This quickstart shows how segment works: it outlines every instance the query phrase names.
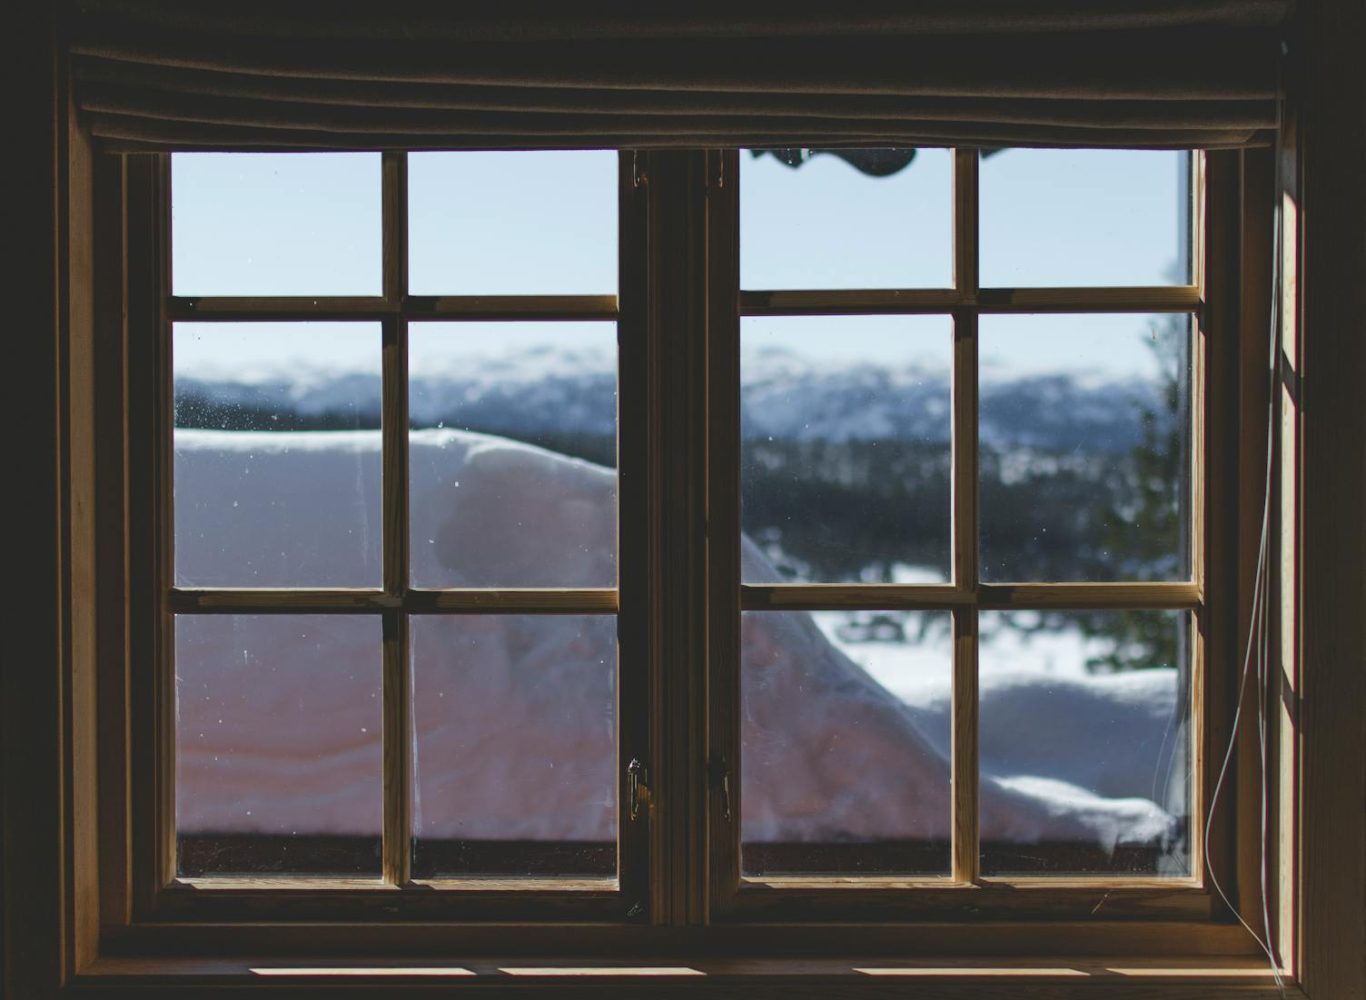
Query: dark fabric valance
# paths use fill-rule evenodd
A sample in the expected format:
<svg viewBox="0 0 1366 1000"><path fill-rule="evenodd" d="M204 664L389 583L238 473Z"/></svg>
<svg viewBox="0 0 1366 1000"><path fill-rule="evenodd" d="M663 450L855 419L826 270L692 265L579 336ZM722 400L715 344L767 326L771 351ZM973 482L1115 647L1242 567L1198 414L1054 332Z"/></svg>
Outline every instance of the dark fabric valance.
<svg viewBox="0 0 1366 1000"><path fill-rule="evenodd" d="M841 4L827 14L802 15L799 4L734 0L656 13L643 4L602 1L573 5L516 0L459 4L412 0L368 4L181 0L76 0L70 22L76 101L93 135L119 149L477 148L730 146L1023 145L1151 147L1221 147L1259 144L1275 125L1280 51L1290 0L932 0Z"/></svg>

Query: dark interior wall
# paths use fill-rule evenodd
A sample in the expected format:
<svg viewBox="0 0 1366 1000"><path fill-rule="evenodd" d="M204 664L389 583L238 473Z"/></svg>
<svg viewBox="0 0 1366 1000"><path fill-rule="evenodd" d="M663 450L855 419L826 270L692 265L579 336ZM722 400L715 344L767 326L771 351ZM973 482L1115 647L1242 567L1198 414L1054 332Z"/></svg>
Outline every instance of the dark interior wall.
<svg viewBox="0 0 1366 1000"><path fill-rule="evenodd" d="M59 728L60 584L57 571L59 546L58 413L59 327L57 95L52 31L53 3L23 0L7 9L7 122L5 224L5 300L10 311L3 377L4 426L9 428L5 507L9 518L5 560L6 612L0 659L0 853L3 858L3 972L0 976L6 998L46 997L60 972L61 829ZM17 885L16 873L39 876Z"/></svg>

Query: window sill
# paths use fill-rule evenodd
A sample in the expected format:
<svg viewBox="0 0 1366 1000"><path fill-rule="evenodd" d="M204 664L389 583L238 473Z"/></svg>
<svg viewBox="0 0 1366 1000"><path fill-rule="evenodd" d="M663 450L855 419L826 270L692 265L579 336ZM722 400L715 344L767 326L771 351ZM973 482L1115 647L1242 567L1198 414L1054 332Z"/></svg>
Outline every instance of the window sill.
<svg viewBox="0 0 1366 1000"><path fill-rule="evenodd" d="M1268 965L1251 957L1148 960L1130 958L1100 959L951 960L870 958L865 960L708 958L695 961L673 958L630 963L620 960L473 959L445 964L394 959L362 963L337 960L290 961L280 958L104 958L97 960L79 974L75 983L85 990L156 990L159 995L189 995L205 987L267 987L273 990L374 987L391 996L400 987L420 991L456 987L469 994L532 990L545 994L592 989L592 996L637 996L647 983L651 995L794 996L794 989L813 996L888 996L899 984L922 995L930 987L935 997L1015 997L1039 991L1052 998L1101 996L1195 998L1280 998ZM1305 997L1298 987L1288 984L1286 997Z"/></svg>

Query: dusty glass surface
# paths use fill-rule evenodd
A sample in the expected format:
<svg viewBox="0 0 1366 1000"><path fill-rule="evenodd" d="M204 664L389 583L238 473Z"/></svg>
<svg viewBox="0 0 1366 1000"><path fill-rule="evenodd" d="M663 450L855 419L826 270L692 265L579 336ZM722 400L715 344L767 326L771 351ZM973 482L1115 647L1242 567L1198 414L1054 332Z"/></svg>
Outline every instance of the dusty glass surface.
<svg viewBox="0 0 1366 1000"><path fill-rule="evenodd" d="M617 236L618 154L611 150L410 153L408 157L409 291L419 295L494 294L611 294L617 292Z"/></svg>
<svg viewBox="0 0 1366 1000"><path fill-rule="evenodd" d="M1139 150L1009 149L985 152L980 164L980 283L986 287L1137 285L1189 284L1190 280L1191 154L1187 152Z"/></svg>
<svg viewBox="0 0 1366 1000"><path fill-rule="evenodd" d="M412 617L410 642L413 683L414 841L413 870L415 877L508 876L612 876L616 870L616 618L611 615L454 615Z"/></svg>
<svg viewBox="0 0 1366 1000"><path fill-rule="evenodd" d="M197 587L378 587L381 583L380 327L374 323L179 323L173 331L175 575L177 585Z"/></svg>
<svg viewBox="0 0 1366 1000"><path fill-rule="evenodd" d="M952 286L953 238L952 151L929 149L818 150L740 150L740 286L755 290L804 289L943 287Z"/></svg>
<svg viewBox="0 0 1366 1000"><path fill-rule="evenodd" d="M764 557L746 562L745 581L901 583L943 582L949 575L952 323L947 316L836 316L744 319L741 326L741 480L743 532Z"/></svg>
<svg viewBox="0 0 1366 1000"><path fill-rule="evenodd" d="M315 874L380 877L383 803L381 630L378 616L266 615L179 615L175 625L175 791L178 873L182 876L250 874Z"/></svg>
<svg viewBox="0 0 1366 1000"><path fill-rule="evenodd" d="M409 327L411 576L420 587L613 587L616 582L616 328L614 323L419 323Z"/></svg>
<svg viewBox="0 0 1366 1000"><path fill-rule="evenodd" d="M987 315L980 318L980 489L982 578L991 581L1130 581L1190 579L1191 366L1189 318L1184 315Z"/></svg>
<svg viewBox="0 0 1366 1000"><path fill-rule="evenodd" d="M172 155L172 283L174 294L184 296L377 295L382 291L381 248L382 183L380 153L177 153Z"/></svg>
<svg viewBox="0 0 1366 1000"><path fill-rule="evenodd" d="M949 874L950 862L949 700L951 684L951 631L947 612L746 612L742 614L741 859L745 876L793 874Z"/></svg>
<svg viewBox="0 0 1366 1000"><path fill-rule="evenodd" d="M1191 630L1189 613L1172 611L983 612L980 618L980 760L982 771L981 868L985 875L1189 875L1190 717Z"/></svg>

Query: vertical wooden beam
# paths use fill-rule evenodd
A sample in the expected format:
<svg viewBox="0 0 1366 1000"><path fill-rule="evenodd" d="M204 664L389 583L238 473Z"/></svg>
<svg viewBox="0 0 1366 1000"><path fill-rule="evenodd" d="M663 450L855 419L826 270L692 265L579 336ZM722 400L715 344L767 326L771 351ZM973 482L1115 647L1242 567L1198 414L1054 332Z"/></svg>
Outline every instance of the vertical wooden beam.
<svg viewBox="0 0 1366 1000"><path fill-rule="evenodd" d="M1253 617L1270 605L1264 592L1254 608L1254 595L1268 482L1268 425L1271 387L1269 375L1274 165L1274 151L1244 151L1241 202L1240 328L1238 332L1238 505L1242 512L1238 524L1238 660L1240 667L1251 646L1251 668L1256 674L1259 658L1268 651L1261 645L1261 636L1252 634ZM1239 911L1242 919L1260 934L1266 933L1261 889L1269 845L1262 840L1263 806L1267 803L1259 726L1268 693L1251 680L1244 712L1248 723L1240 727L1236 772L1237 803ZM1263 617L1256 632L1261 633L1267 624Z"/></svg>
<svg viewBox="0 0 1366 1000"><path fill-rule="evenodd" d="M1271 523L1273 528L1273 650L1271 666L1271 739L1274 750L1274 805L1270 840L1276 847L1271 885L1276 954L1292 976L1297 974L1297 895L1299 826L1297 822L1299 690L1299 588L1298 559L1300 532L1299 507L1299 408L1300 404L1299 297L1298 287L1300 239L1299 212L1300 186L1298 123L1293 116L1285 121L1278 142L1278 189L1273 193L1282 213L1279 225L1279 300L1276 317L1279 335L1276 363L1275 489Z"/></svg>
<svg viewBox="0 0 1366 1000"><path fill-rule="evenodd" d="M1366 88L1363 84L1361 40L1366 37L1366 5L1359 0L1321 0L1304 6L1304 50L1291 55L1307 70L1302 85L1303 198L1300 205L1304 244L1301 398L1301 669L1300 733L1303 740L1301 983L1314 999L1366 996L1366 733L1366 532L1361 525L1366 503L1366 251Z"/></svg>
<svg viewBox="0 0 1366 1000"><path fill-rule="evenodd" d="M708 866L710 874L709 914L727 909L737 891L741 874L740 838L743 792L740 775L742 699L740 587L742 570L741 547L739 240L739 153L732 150L709 153L707 205L707 282L708 560L708 686L709 725Z"/></svg>
<svg viewBox="0 0 1366 1000"><path fill-rule="evenodd" d="M651 546L649 470L649 428L641 415L647 412L651 396L649 382L649 327L646 256L648 239L647 192L641 154L627 150L618 154L618 411L617 415L618 533L617 785L618 878L625 911L633 921L652 919L651 900L657 895L652 884L651 849L652 810L647 808L633 819L630 814L626 772L631 761L652 759L652 629L650 615Z"/></svg>
<svg viewBox="0 0 1366 1000"><path fill-rule="evenodd" d="M646 415L650 444L650 522L654 527L650 586L652 700L660 723L651 740L650 766L656 797L651 834L653 884L661 890L651 898L651 919L677 926L704 920L705 874L701 865L705 832L705 727L706 585L704 552L706 495L705 326L705 153L657 150L647 157L649 308L647 358L650 399Z"/></svg>
<svg viewBox="0 0 1366 1000"><path fill-rule="evenodd" d="M166 257L165 186L168 174L164 155L139 155L126 158L126 213L129 221L126 262L127 329L128 529L128 725L135 738L128 745L130 773L145 777L131 782L130 809L133 910L145 909L173 866L163 856L167 838L162 826L173 822L164 798L171 770L163 761L173 742L163 731L169 717L162 707L163 656L169 654L160 590L166 587L163 514L169 498L163 495L163 469L170 452L166 386L169 380L163 342L166 334L161 308L164 279L161 262Z"/></svg>
<svg viewBox="0 0 1366 1000"><path fill-rule="evenodd" d="M1202 505L1203 552L1206 604L1200 615L1205 671L1200 679L1205 727L1197 762L1191 821L1209 836L1193 836L1194 872L1208 886L1212 876L1237 905L1235 854L1237 774L1226 774L1211 816L1212 800L1229 743L1243 647L1239 637L1238 458L1238 345L1241 299L1239 277L1241 246L1241 154L1233 151L1206 152L1204 223L1207 246L1202 284L1206 293L1195 344L1204 386L1203 427L1205 486ZM1229 916L1213 888L1215 913Z"/></svg>
<svg viewBox="0 0 1366 1000"><path fill-rule="evenodd" d="M125 927L132 919L131 789L130 744L130 530L128 449L130 438L128 379L127 268L128 250L126 156L112 154L98 157L95 176L96 294L96 487L98 495L96 514L98 675L99 839L100 899L101 923L108 928Z"/></svg>
<svg viewBox="0 0 1366 1000"><path fill-rule="evenodd" d="M383 878L400 887L410 882L412 826L412 738L408 616L398 609L383 612ZM406 321L396 316L383 320L382 373L383 586L388 596L401 598L409 585L408 478L408 349ZM407 225L406 154L385 152L383 159L383 263L385 300L399 302L407 287Z"/></svg>
<svg viewBox="0 0 1366 1000"><path fill-rule="evenodd" d="M153 766L156 809L154 824L154 857L146 889L155 891L175 877L177 868L176 789L176 738L175 617L169 603L169 592L175 580L174 423L174 330L165 306L172 284L172 163L170 154L156 154L151 160L150 203L146 207L146 216L152 223L154 238L145 272L137 278L152 297L146 315L150 324L144 335L154 354L149 364L153 373L150 459L149 474L153 485L151 570L153 614L151 713L156 757Z"/></svg>
<svg viewBox="0 0 1366 1000"><path fill-rule="evenodd" d="M96 430L95 400L96 366L94 151L86 134L78 127L74 105L68 105L66 118L68 231L66 242L67 275L65 332L66 414L64 516L67 534L67 678L65 724L71 737L65 777L69 859L68 914L72 946L66 957L67 973L72 974L98 957L100 918L99 910L97 693Z"/></svg>
<svg viewBox="0 0 1366 1000"><path fill-rule="evenodd" d="M979 582L978 357L978 317L975 305L955 309L952 402L952 506L953 584L975 594ZM952 782L953 878L960 882L975 882L979 875L978 660L978 627L976 607L964 607L953 611ZM974 302L978 286L978 150L970 149L955 151L955 283L959 292Z"/></svg>

